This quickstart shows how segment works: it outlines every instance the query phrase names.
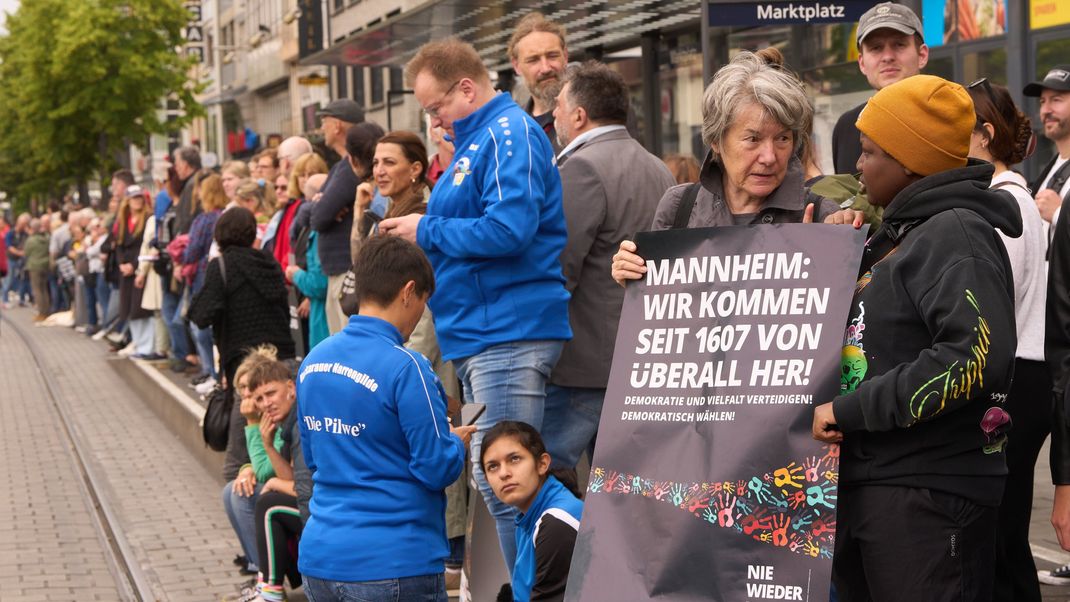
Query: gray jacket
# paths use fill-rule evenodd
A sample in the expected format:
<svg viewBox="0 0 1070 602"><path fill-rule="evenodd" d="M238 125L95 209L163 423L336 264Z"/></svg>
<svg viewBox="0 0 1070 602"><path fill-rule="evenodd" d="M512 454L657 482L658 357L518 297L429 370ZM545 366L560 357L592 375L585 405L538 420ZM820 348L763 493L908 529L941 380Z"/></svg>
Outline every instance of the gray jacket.
<svg viewBox="0 0 1070 602"><path fill-rule="evenodd" d="M763 202L761 211L754 215L751 224L770 223L801 223L806 204L816 202L814 222L820 222L828 215L841 209L837 204L804 188L804 175L800 161L793 156L789 165L787 174L781 185ZM736 224L724 197L721 168L708 153L702 165L700 176L701 186L687 226L689 228L731 226ZM651 230L663 230L672 228L683 194L689 185L678 185L668 190L658 204Z"/></svg>
<svg viewBox="0 0 1070 602"><path fill-rule="evenodd" d="M649 153L623 129L605 133L581 144L559 165L562 184L562 196L568 234L567 243L560 257L567 288L570 292L569 317L574 338L565 345L550 381L561 386L603 388L607 386L624 291L611 277L611 261L622 240L633 238L636 232L648 229L659 200L676 181L662 161Z"/></svg>

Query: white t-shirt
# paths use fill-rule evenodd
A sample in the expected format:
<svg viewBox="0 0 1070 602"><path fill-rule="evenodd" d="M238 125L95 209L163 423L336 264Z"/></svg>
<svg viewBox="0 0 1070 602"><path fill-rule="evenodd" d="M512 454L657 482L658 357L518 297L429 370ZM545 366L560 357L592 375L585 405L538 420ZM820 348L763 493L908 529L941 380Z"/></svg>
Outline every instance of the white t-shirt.
<svg viewBox="0 0 1070 602"><path fill-rule="evenodd" d="M1045 311L1048 266L1045 258L1048 238L1046 222L1042 219L1034 199L1028 192L1026 181L1021 175L1009 170L993 176L991 187L1011 193L1019 205L1023 224L1023 234L1017 238L1010 238L1000 232L1011 263L1015 295L1015 314L1018 338L1016 357L1027 360L1044 361Z"/></svg>

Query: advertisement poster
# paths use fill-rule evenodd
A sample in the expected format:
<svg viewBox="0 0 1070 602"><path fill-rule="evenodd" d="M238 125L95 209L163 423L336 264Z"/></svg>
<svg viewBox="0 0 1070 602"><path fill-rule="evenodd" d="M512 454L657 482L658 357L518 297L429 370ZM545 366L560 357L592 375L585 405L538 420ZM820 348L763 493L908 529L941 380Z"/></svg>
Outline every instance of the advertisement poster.
<svg viewBox="0 0 1070 602"><path fill-rule="evenodd" d="M646 277L627 288L566 600L718 600L728 602L767 600L828 601L834 540L839 458L838 447L821 444L810 437L814 405L832 400L853 368L849 361L840 369L845 328L866 230L831 225L789 224L678 230L638 234L636 244L649 269Z"/></svg>
<svg viewBox="0 0 1070 602"><path fill-rule="evenodd" d="M1038 29L1063 25L1070 23L1070 0L1030 0L1030 29Z"/></svg>

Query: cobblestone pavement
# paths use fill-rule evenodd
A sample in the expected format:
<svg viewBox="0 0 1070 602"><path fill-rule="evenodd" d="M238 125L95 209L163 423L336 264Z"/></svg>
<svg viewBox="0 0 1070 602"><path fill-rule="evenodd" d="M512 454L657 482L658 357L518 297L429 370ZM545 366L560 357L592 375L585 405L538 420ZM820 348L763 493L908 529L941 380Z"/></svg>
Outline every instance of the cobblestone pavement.
<svg viewBox="0 0 1070 602"><path fill-rule="evenodd" d="M76 426L107 483L103 494L113 502L124 532L143 571L159 586L159 600L204 602L235 594L241 579L231 561L240 548L222 509L220 476L209 474L109 366L106 347L66 328L33 328L29 310L11 310L5 314L30 332L56 377L62 397L74 415ZM0 338L0 361L6 375L0 388L0 415L6 434L2 443L6 458L0 465L0 491L12 515L0 530L0 600L118 600L115 586L108 571L78 489L71 484L76 477L57 423L26 347L8 329Z"/></svg>

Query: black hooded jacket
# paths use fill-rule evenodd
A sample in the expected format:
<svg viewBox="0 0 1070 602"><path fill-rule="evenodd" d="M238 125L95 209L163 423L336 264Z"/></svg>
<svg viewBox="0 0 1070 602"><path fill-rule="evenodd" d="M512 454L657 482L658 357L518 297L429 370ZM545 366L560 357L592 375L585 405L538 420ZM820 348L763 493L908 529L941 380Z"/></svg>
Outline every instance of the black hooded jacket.
<svg viewBox="0 0 1070 602"><path fill-rule="evenodd" d="M275 259L254 248L229 247L222 251L225 273L225 283L217 258L209 262L203 287L193 298L188 313L189 319L202 328L212 326L216 344L219 348L226 374L230 375L249 349L265 343L277 347L279 359L295 358L294 343L289 330L290 318L284 275Z"/></svg>
<svg viewBox="0 0 1070 602"><path fill-rule="evenodd" d="M1016 201L1006 192L988 189L993 171L991 164L972 161L965 167L928 176L903 189L885 209L883 226L866 244L870 267L858 281L845 337L840 395L833 402L833 410L844 439L841 449L841 486L886 484L934 489L961 496L983 505L994 506L1000 503L1006 469L1004 450L1011 421L1003 405L1011 383L1016 346L1013 281L1007 254L996 227L1012 238L1022 235L1022 221Z"/></svg>

